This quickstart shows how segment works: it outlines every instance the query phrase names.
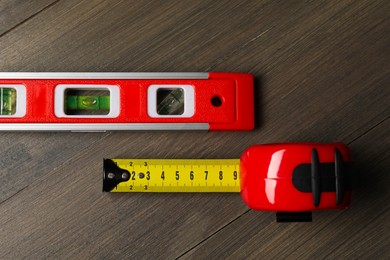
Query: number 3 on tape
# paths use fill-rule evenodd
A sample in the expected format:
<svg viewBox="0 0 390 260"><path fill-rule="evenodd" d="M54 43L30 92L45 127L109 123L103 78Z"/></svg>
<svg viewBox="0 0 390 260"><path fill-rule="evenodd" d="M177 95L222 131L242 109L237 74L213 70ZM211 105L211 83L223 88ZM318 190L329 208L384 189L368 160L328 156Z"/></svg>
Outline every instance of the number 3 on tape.
<svg viewBox="0 0 390 260"><path fill-rule="evenodd" d="M249 74L231 73L16 73L10 73L2 72L0 76L0 131L90 131L123 130L250 130L254 128L254 95L253 76Z"/></svg>
<svg viewBox="0 0 390 260"><path fill-rule="evenodd" d="M351 163L352 157L349 147L341 143L293 143L289 144L279 144L257 145L248 148L242 155L240 159L201 159L197 160L137 159L104 159L103 190L109 192L240 192L245 203L254 210L275 211L279 222L294 221L311 221L311 211L331 209L343 209L349 206L351 199L351 192L354 173Z"/></svg>

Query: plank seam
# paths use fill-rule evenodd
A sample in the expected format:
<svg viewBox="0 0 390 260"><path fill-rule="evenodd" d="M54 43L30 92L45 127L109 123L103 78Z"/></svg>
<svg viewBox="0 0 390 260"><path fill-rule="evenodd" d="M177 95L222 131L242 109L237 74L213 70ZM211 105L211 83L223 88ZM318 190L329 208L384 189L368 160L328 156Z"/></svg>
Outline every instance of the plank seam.
<svg viewBox="0 0 390 260"><path fill-rule="evenodd" d="M362 137L368 134L368 133L376 128L386 121L390 118L390 116L387 117L378 123L371 127L363 133L348 143L348 145L350 145Z"/></svg>
<svg viewBox="0 0 390 260"><path fill-rule="evenodd" d="M4 203L9 200L15 196L20 193L28 187L30 185L26 185L26 186L22 188L13 194L9 197L2 201L0 201L0 206Z"/></svg>
<svg viewBox="0 0 390 260"><path fill-rule="evenodd" d="M27 22L32 19L38 15L42 12L43 12L59 2L61 0L57 0L48 5L43 8L25 19L15 25L9 29L4 32L0 34L0 38L7 34L13 30Z"/></svg>
<svg viewBox="0 0 390 260"><path fill-rule="evenodd" d="M248 209L241 214L214 232L189 249L187 250L177 257L174 259L179 259L183 257L192 250L204 243L211 238L216 235L221 231L234 222L249 212L253 210L250 209Z"/></svg>

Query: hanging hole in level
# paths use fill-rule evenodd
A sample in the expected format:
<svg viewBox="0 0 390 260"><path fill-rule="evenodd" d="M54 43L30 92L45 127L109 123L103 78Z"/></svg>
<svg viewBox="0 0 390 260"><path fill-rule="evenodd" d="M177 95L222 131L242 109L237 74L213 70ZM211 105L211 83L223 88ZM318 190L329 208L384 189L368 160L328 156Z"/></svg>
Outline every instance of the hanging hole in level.
<svg viewBox="0 0 390 260"><path fill-rule="evenodd" d="M222 98L218 96L213 96L211 99L211 104L215 107L220 107L222 104Z"/></svg>

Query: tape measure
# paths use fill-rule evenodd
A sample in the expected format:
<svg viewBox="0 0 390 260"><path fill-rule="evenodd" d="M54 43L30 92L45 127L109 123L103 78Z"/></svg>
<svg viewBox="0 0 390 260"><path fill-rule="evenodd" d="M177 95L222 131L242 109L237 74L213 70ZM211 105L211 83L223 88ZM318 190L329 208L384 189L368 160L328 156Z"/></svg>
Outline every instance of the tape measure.
<svg viewBox="0 0 390 260"><path fill-rule="evenodd" d="M249 74L237 73L133 73L46 73L0 72L0 131L94 131L150 130L252 130L254 126L254 89L253 76Z"/></svg>
<svg viewBox="0 0 390 260"><path fill-rule="evenodd" d="M351 163L351 152L346 144L338 143L292 143L288 144L256 145L248 148L239 159L104 159L103 166L103 191L110 192L240 192L245 203L251 208L257 210L278 212L277 217L278 221L306 221L311 220L311 210L342 209L347 207L351 200L351 181L353 174Z"/></svg>

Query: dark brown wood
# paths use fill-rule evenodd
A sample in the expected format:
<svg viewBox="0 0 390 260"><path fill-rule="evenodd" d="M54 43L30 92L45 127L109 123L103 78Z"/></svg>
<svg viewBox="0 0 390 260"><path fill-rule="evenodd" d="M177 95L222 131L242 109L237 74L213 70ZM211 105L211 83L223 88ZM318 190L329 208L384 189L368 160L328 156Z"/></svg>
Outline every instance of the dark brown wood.
<svg viewBox="0 0 390 260"><path fill-rule="evenodd" d="M263 213L251 211L243 215L236 221L211 237L184 256L204 259L211 258L224 259L230 257L234 259L239 258L253 258L258 259L266 256L273 259L286 258L296 259L331 258L386 258L388 244L390 240L389 207L388 202L390 198L388 191L390 180L388 173L390 169L389 165L390 155L389 147L390 139L388 132L390 125L390 120L387 120L371 131L349 144L355 153L355 166L357 173L354 202L350 208L344 211L326 212L319 212L314 214L312 223L279 224L275 222L273 213Z"/></svg>
<svg viewBox="0 0 390 260"><path fill-rule="evenodd" d="M32 1L14 0L2 0L0 3L0 37L25 22L37 15L44 10L59 1L54 0L36 0Z"/></svg>
<svg viewBox="0 0 390 260"><path fill-rule="evenodd" d="M2 133L0 139L1 188L0 193L0 258L195 258L328 258L389 258L389 161L390 71L388 62L390 42L388 12L390 5L388 1L156 1L78 1L74 0L42 1L4 1L0 3L0 71L237 71L253 73L256 79L256 130L249 132L139 132L117 133ZM102 159L113 157L142 158L238 158L244 149L253 144L288 141L342 141L351 145L355 157L357 172L357 189L351 209L344 211L314 213L312 224L295 223L277 224L273 213L249 211L238 194L102 194Z"/></svg>

